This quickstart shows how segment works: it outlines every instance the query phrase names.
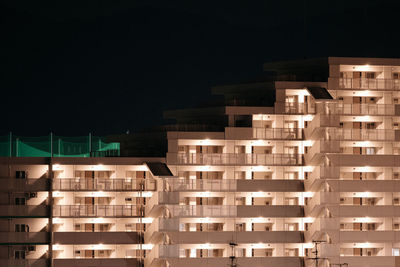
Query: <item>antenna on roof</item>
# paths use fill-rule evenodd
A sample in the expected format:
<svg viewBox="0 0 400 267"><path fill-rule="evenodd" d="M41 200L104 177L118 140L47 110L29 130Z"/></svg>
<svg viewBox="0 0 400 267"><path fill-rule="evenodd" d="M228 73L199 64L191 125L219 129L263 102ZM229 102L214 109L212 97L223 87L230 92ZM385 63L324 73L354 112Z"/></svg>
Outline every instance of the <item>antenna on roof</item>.
<svg viewBox="0 0 400 267"><path fill-rule="evenodd" d="M323 243L327 243L327 241L321 240L312 240L313 245L314 243L314 248L315 250L311 252L311 253L315 255L314 257L308 258L308 260L313 260L315 262L315 266L318 267L319 265L319 260L324 260L327 258L322 258L318 256L319 251L318 249L318 245Z"/></svg>
<svg viewBox="0 0 400 267"><path fill-rule="evenodd" d="M238 244L232 241L228 243L231 248L232 252L231 251L231 256L229 257L230 261L230 262L229 266L232 267L238 267L239 265L237 263L237 257L235 255L235 247L239 245Z"/></svg>

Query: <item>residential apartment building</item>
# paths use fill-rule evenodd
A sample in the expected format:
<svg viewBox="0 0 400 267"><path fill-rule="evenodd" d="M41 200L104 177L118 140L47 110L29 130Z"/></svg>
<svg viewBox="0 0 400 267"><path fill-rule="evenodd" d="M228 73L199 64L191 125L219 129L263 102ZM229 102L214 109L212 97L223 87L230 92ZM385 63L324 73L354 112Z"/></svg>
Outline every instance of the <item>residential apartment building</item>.
<svg viewBox="0 0 400 267"><path fill-rule="evenodd" d="M273 81L234 85L214 88L214 92L224 95L226 106L199 110L203 114L218 111L225 131L171 131L167 132L168 152L165 158L75 158L0 158L1 191L0 246L0 262L12 266L213 266L318 266L359 266L400 267L400 59L330 58L322 60L272 64L266 64L264 69L275 71L276 75ZM264 105L266 93L273 91L276 97L272 105ZM174 115L183 116L179 111Z"/></svg>

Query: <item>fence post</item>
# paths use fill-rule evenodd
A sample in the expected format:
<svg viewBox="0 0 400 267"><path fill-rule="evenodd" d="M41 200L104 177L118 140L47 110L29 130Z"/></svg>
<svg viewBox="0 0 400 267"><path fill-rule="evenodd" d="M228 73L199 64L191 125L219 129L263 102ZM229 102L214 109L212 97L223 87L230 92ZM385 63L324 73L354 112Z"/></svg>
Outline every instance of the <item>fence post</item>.
<svg viewBox="0 0 400 267"><path fill-rule="evenodd" d="M50 157L53 157L53 134L54 133L50 132Z"/></svg>
<svg viewBox="0 0 400 267"><path fill-rule="evenodd" d="M9 148L9 156L12 157L12 132L10 132L9 135L9 145L10 143Z"/></svg>
<svg viewBox="0 0 400 267"><path fill-rule="evenodd" d="M91 157L92 147L92 135L93 134L89 133L89 145L88 143L89 147L89 157Z"/></svg>

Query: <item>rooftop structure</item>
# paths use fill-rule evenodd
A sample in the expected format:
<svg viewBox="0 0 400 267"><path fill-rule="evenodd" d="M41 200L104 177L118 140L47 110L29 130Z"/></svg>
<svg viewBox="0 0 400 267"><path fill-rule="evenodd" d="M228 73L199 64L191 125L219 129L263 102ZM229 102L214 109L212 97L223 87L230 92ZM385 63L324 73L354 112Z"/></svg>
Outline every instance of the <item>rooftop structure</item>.
<svg viewBox="0 0 400 267"><path fill-rule="evenodd" d="M116 142L105 142L105 138L90 135L86 136L72 137L56 136L51 133L47 136L33 137L26 137L16 136L11 133L6 136L0 136L0 156L5 157L95 157L101 157L120 156L120 144Z"/></svg>

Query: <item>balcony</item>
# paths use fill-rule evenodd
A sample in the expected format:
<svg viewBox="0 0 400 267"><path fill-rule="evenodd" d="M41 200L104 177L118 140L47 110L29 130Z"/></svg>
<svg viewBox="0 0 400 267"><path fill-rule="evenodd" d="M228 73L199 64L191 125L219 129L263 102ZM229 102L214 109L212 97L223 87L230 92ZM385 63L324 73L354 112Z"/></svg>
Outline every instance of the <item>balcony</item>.
<svg viewBox="0 0 400 267"><path fill-rule="evenodd" d="M382 167L386 166L388 167L399 166L400 162L400 155L375 154L373 155L361 155L353 154L355 155L347 154L325 154L330 161L332 165L345 167L348 166L363 166L378 167Z"/></svg>
<svg viewBox="0 0 400 267"><path fill-rule="evenodd" d="M27 259L23 260L9 259L0 259L0 266L4 266L21 267L45 267L50 266L50 261L47 259Z"/></svg>
<svg viewBox="0 0 400 267"><path fill-rule="evenodd" d="M400 206L387 205L367 206L362 206L358 205L356 206L331 206L327 207L328 209L334 217L397 217L400 212Z"/></svg>
<svg viewBox="0 0 400 267"><path fill-rule="evenodd" d="M50 213L49 210L49 206L45 205L0 205L0 217L17 218L38 218L49 217Z"/></svg>
<svg viewBox="0 0 400 267"><path fill-rule="evenodd" d="M215 179L176 179L170 178L165 180L169 190L174 191L210 191L214 192L223 191L236 191L237 187L236 184L236 180L232 179L223 179L219 180Z"/></svg>
<svg viewBox="0 0 400 267"><path fill-rule="evenodd" d="M303 258L299 257L238 257L237 262L238 266L251 266L255 267L270 266L281 266L300 267L304 267L304 262ZM168 259L167 261L173 266L180 266L203 267L205 266L210 267L214 267L229 266L230 259L226 257L227 258L182 258Z"/></svg>
<svg viewBox="0 0 400 267"><path fill-rule="evenodd" d="M298 128L261 128L255 127L257 128L243 127L226 127L225 130L226 139L231 140L249 140L253 139L276 140L301 140L303 137L302 133L302 129Z"/></svg>
<svg viewBox="0 0 400 267"><path fill-rule="evenodd" d="M38 244L48 244L49 242L49 233L47 232L0 232L0 244L3 245L8 245L25 244L23 245L29 244L33 244L31 245Z"/></svg>
<svg viewBox="0 0 400 267"><path fill-rule="evenodd" d="M302 165L302 154L257 154L243 153L239 154L231 153L218 154L216 153L212 154L196 153L167 153L168 164L191 165L252 165L281 166L297 166Z"/></svg>
<svg viewBox="0 0 400 267"><path fill-rule="evenodd" d="M400 108L399 110L400 105L388 104L345 104L340 102L338 103L326 103L322 106L317 106L319 107L318 111L322 114L329 114L350 115L389 115L391 116L396 115L400 115Z"/></svg>
<svg viewBox="0 0 400 267"><path fill-rule="evenodd" d="M141 206L131 205L57 205L53 207L53 216L56 217L141 217Z"/></svg>
<svg viewBox="0 0 400 267"><path fill-rule="evenodd" d="M340 242L345 243L366 243L364 242L377 243L396 242L399 240L400 236L400 232L398 231L340 231Z"/></svg>
<svg viewBox="0 0 400 267"><path fill-rule="evenodd" d="M308 114L315 113L315 109L313 106L306 103L290 102L275 102L275 113L278 114Z"/></svg>
<svg viewBox="0 0 400 267"><path fill-rule="evenodd" d="M229 265L231 259L227 257L187 258L182 258L179 253L180 249L179 245L155 245L151 251L146 257L145 262L145 266L165 266L166 262L172 266L181 266L202 267L206 266L211 267L219 267ZM256 267L267 266L280 266L303 267L304 263L303 258L295 256L289 257L237 257L237 262L239 266L252 266Z"/></svg>
<svg viewBox="0 0 400 267"><path fill-rule="evenodd" d="M31 192L48 191L50 187L50 180L46 178L31 179L27 179L5 178L0 178L0 182L1 186L0 191L8 191L6 192L12 191L27 192Z"/></svg>
<svg viewBox="0 0 400 267"><path fill-rule="evenodd" d="M261 205L257 206L237 206L237 217L279 217L283 218L288 217L304 217L304 211L302 206L298 206L294 205L290 206L286 205L277 205L265 206Z"/></svg>
<svg viewBox="0 0 400 267"><path fill-rule="evenodd" d="M321 138L328 140L354 141L400 141L400 130L380 129L359 129L329 128L325 128L321 133Z"/></svg>
<svg viewBox="0 0 400 267"><path fill-rule="evenodd" d="M333 191L348 192L400 192L400 180L338 180L332 181L327 181L327 182Z"/></svg>
<svg viewBox="0 0 400 267"><path fill-rule="evenodd" d="M168 205L167 207L172 217L237 217L237 206L227 205Z"/></svg>
<svg viewBox="0 0 400 267"><path fill-rule="evenodd" d="M304 192L304 186L302 180L236 180L237 186L237 192L257 192L261 191L268 192Z"/></svg>
<svg viewBox="0 0 400 267"><path fill-rule="evenodd" d="M300 180L253 180L217 179L166 179L166 183L168 184L168 190L173 191L200 191L223 192L237 191L240 192L256 192L260 191L269 192L300 192L304 191L303 182Z"/></svg>
<svg viewBox="0 0 400 267"><path fill-rule="evenodd" d="M399 262L399 257L391 256L369 256L365 255L367 256L345 256L340 257L340 262L345 262L349 264L348 266L351 267L363 267L367 266L374 267L389 267L398 266Z"/></svg>
<svg viewBox="0 0 400 267"><path fill-rule="evenodd" d="M204 243L219 244L227 244L232 241L236 243L244 244L255 243L302 243L304 238L301 231L257 231L237 232L229 231L207 232L176 232L167 232L169 238L173 244L200 244Z"/></svg>
<svg viewBox="0 0 400 267"><path fill-rule="evenodd" d="M78 244L140 244L140 237L139 233L135 232L54 232L53 243L62 244L73 244L71 245Z"/></svg>
<svg viewBox="0 0 400 267"><path fill-rule="evenodd" d="M400 80L396 79L389 79L357 78L339 78L339 88L348 89L364 89L385 90L399 90L400 88Z"/></svg>
<svg viewBox="0 0 400 267"><path fill-rule="evenodd" d="M97 259L89 258L81 258L79 259L54 259L53 262L53 267L60 267L83 266L94 266L92 267L99 266L108 266L129 267L138 267L142 266L140 262L140 259L130 258L124 259L126 258L101 258Z"/></svg>
<svg viewBox="0 0 400 267"><path fill-rule="evenodd" d="M53 184L53 190L66 191L156 191L156 181L148 179L103 179L95 178L97 179L89 178L63 178L61 179L54 179Z"/></svg>

